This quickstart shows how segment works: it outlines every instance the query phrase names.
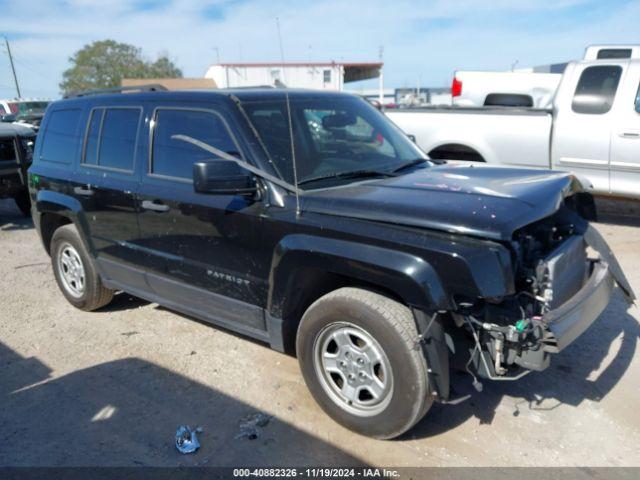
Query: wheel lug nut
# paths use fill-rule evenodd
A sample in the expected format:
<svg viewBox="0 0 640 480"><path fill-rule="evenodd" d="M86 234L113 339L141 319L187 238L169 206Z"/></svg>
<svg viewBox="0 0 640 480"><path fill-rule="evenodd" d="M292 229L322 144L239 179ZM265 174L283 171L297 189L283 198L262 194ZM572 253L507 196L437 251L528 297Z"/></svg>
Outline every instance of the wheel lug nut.
<svg viewBox="0 0 640 480"><path fill-rule="evenodd" d="M357 359L357 363L361 365L364 364L364 359L360 357L360 358Z"/></svg>
<svg viewBox="0 0 640 480"><path fill-rule="evenodd" d="M350 352L348 351L346 351L344 355L345 355L345 357L349 358L350 356Z"/></svg>
<svg viewBox="0 0 640 480"><path fill-rule="evenodd" d="M347 365L346 362L342 361L339 364L339 366L342 368L346 368Z"/></svg>

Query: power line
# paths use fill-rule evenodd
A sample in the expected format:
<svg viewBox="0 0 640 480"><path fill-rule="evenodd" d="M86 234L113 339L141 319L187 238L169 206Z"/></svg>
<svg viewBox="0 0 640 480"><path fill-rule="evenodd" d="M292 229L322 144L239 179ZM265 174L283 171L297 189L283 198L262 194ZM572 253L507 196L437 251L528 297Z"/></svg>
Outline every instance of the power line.
<svg viewBox="0 0 640 480"><path fill-rule="evenodd" d="M34 74L44 79L50 80L50 75L47 75L41 71L39 71L31 65L16 57L15 59L14 57L14 62L20 67L26 69L32 74Z"/></svg>

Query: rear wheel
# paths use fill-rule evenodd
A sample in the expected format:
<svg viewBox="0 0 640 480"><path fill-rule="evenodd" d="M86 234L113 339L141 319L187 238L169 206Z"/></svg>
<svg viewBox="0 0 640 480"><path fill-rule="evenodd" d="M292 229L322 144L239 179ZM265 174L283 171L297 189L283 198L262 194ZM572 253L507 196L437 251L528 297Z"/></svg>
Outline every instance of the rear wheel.
<svg viewBox="0 0 640 480"><path fill-rule="evenodd" d="M302 372L308 387L319 405L333 418L344 426L361 434L383 439L396 437L409 429L422 418L433 402L429 389L426 362L421 350L415 348L417 333L412 313L407 307L385 296L366 290L354 288L342 288L324 296L311 305L302 318L297 337L297 352Z"/></svg>
<svg viewBox="0 0 640 480"><path fill-rule="evenodd" d="M51 259L55 277L60 289L68 301L77 308L87 311L95 310L106 305L112 300L114 292L103 286L94 264L81 240L77 230L74 225L66 225L59 228L54 232L51 243Z"/></svg>
<svg viewBox="0 0 640 480"><path fill-rule="evenodd" d="M31 204L30 197L28 191L22 191L14 197L15 204L24 216L31 216Z"/></svg>

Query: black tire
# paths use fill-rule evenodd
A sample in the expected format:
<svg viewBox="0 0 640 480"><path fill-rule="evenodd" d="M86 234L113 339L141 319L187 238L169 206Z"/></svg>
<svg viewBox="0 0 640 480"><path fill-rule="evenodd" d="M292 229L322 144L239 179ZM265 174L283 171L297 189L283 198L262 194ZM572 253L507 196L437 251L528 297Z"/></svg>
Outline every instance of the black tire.
<svg viewBox="0 0 640 480"><path fill-rule="evenodd" d="M421 349L416 347L418 336L413 316L409 308L385 296L363 289L346 287L336 290L322 297L312 304L303 316L298 330L296 345L299 362L306 383L314 398L324 411L340 424L360 434L381 439L395 438L413 427L426 413L434 401L428 383L427 364ZM392 387L386 405L382 405L383 410L367 416L351 413L345 403L352 406L351 402L339 399L340 394L332 396L327 391L328 382L322 380L320 361L316 360L323 333L344 324L355 326L370 335L384 352L391 370Z"/></svg>
<svg viewBox="0 0 640 480"><path fill-rule="evenodd" d="M54 232L51 242L51 257L54 274L59 287L66 299L75 307L87 311L92 311L100 308L111 302L114 292L104 287L92 259L86 249L75 226L70 224L59 228ZM69 246L77 253L84 271L84 281L82 291L78 294L74 295L66 284L62 274L60 258L65 250L69 251Z"/></svg>
<svg viewBox="0 0 640 480"><path fill-rule="evenodd" d="M25 217L31 217L31 204L30 197L28 191L22 191L17 194L14 198L15 203L18 208Z"/></svg>

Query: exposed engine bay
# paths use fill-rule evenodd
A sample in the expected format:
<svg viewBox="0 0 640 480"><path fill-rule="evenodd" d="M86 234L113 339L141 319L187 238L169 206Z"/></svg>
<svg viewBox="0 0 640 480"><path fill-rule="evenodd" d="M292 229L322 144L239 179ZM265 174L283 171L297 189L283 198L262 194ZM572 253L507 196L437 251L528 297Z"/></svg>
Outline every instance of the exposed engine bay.
<svg viewBox="0 0 640 480"><path fill-rule="evenodd" d="M471 342L469 352L456 352L454 362L474 376L474 387L482 388L475 375L494 380L516 380L533 370L542 371L550 365L550 354L557 353L581 334L599 315L606 306L614 285L614 277L629 300L633 301L633 295L624 276L611 253L603 248L606 244L595 230L568 206L564 205L556 214L515 232L511 245L514 267L515 294L499 298L489 298L459 302L457 311L452 313L455 323Z"/></svg>

